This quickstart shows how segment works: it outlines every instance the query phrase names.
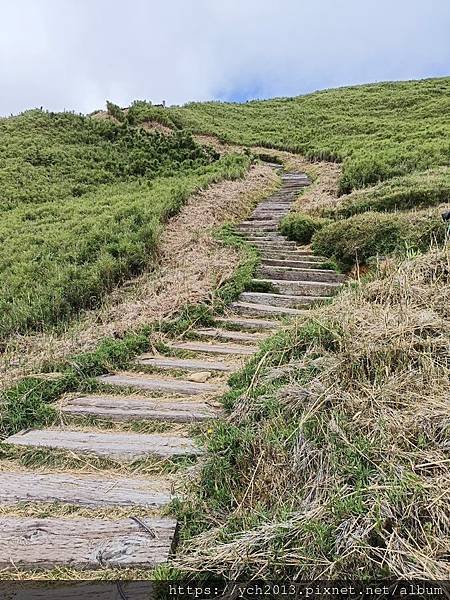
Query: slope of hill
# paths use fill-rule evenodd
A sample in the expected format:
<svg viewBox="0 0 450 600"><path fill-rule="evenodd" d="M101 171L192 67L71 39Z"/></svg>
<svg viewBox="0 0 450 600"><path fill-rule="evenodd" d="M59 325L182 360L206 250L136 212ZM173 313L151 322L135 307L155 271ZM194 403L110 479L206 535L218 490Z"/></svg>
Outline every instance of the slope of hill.
<svg viewBox="0 0 450 600"><path fill-rule="evenodd" d="M355 262L362 264L375 255L407 250L424 251L433 243L442 243L446 233L439 216L450 197L450 121L448 117L450 106L450 78L420 81L384 83L325 91L301 97L235 104L216 103L190 104L183 108L173 109L175 117L197 132L214 134L222 139L236 143L284 149L300 153L313 160L337 161L342 163L342 172L339 182L339 192L346 195L334 206L315 206L314 210L304 210L300 201L297 207L300 213L309 213L305 223L304 215L290 216L284 231L291 239L303 242L312 241L317 252L334 259L346 270ZM328 217L330 221L310 221L312 217ZM391 213L387 215L373 215L372 211ZM309 238L305 238L305 228L309 230Z"/></svg>
<svg viewBox="0 0 450 600"><path fill-rule="evenodd" d="M354 188L376 183L381 180L438 165L450 165L450 158L448 141L450 133L450 77L421 81L384 83L324 91L301 97L250 102L243 104L211 103L191 103L180 109L172 109L176 117L199 133L211 133L225 140L245 145L258 145L298 152L309 158L343 162L343 173L340 183L341 192L347 192Z"/></svg>
<svg viewBox="0 0 450 600"><path fill-rule="evenodd" d="M247 167L253 150L289 167L282 187L266 198L236 230L224 232L242 252L242 266L229 282L220 278L204 305L186 306L175 320L156 322L102 341L96 349L44 367L46 371L19 381L2 394L0 428L5 436L27 430L0 447L6 470L73 469L116 477L120 474L148 476L174 474L183 491L167 509L180 522L180 544L170 565L191 573L210 573L230 579L355 579L388 578L448 580L448 492L450 477L448 458L448 409L450 394L450 262L447 227L439 216L449 194L449 79L335 89L304 97L235 105L210 103L163 110L140 101L125 112L111 104L114 121L34 113L0 123L13 141L16 124L26 144L7 143L12 156L2 159L6 206L0 236L7 251L0 259L0 307L6 317L3 335L58 321L81 306L93 304L122 277L140 270L150 258L161 222L178 208L189 192L218 178L239 176ZM57 431L61 449L82 432L100 435L110 453L112 435L142 440L181 432L182 442L201 444L207 451L199 464L160 461L151 452L128 465L83 454L57 452ZM216 392L201 409L215 415L204 424L167 423L159 411L181 389L192 405L192 383L203 394L217 383L225 413L217 412ZM56 505L47 508L27 504L6 509L14 524L26 514L47 518L85 514L107 520L118 514L148 516L147 508L82 513ZM51 139L51 152L26 151L37 121L65 118L63 133L45 133L41 147ZM240 155L218 155L197 145L184 129L211 135L239 145ZM167 137L133 128L147 122L179 131ZM30 171L33 186L31 195L13 183ZM104 578L127 577L126 571L109 570L95 558ZM60 577L65 557L57 556L58 570L45 572L48 578ZM74 411L62 427L61 408L70 403ZM307 173L313 183L294 200ZM351 276L330 273L333 260ZM127 572L133 578L155 576L147 570ZM225 316L220 312L237 293L241 295ZM86 577L86 572L67 569L68 578ZM176 577L180 572L162 569L156 576ZM38 448L43 435L52 448ZM26 578L24 571L15 570L7 575ZM147 552L156 538L144 538ZM282 232L306 246L283 239ZM259 248L263 259L255 274ZM32 448L19 448L25 437Z"/></svg>
<svg viewBox="0 0 450 600"><path fill-rule="evenodd" d="M245 577L318 579L385 577L447 579L449 575L447 556L449 529L445 506L450 479L446 454L450 390L449 229L440 216L450 199L449 105L449 79L393 83L332 90L298 98L251 102L243 105L213 103L188 105L173 112L195 131L235 143L301 152L313 160L343 161L338 185L324 191L320 167L304 165L317 179L302 195L280 228L288 236L337 261L346 270L368 263L366 276L348 286L330 305L314 310L309 317L268 341L240 374L232 377L226 403L231 415L228 422L218 424L207 437L210 458L179 515L185 525L185 551L177 565L190 571L206 570L232 578Z"/></svg>
<svg viewBox="0 0 450 600"><path fill-rule="evenodd" d="M34 110L15 117L0 120L0 240L2 247L0 258L0 310L1 314L0 337L61 322L80 308L96 306L105 292L130 275L136 274L150 263L161 222L176 212L184 201L193 191L224 177L239 177L246 169L249 161L244 157L227 157L220 160L217 154L196 144L188 134L179 132L166 136L106 120L96 120L68 113L56 114Z"/></svg>

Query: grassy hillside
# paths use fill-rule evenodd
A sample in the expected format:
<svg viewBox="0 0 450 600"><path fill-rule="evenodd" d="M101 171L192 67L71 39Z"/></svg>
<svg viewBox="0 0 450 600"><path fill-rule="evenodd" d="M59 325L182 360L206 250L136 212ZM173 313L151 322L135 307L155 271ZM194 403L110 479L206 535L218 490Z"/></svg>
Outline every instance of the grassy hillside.
<svg viewBox="0 0 450 600"><path fill-rule="evenodd" d="M103 294L125 278L137 273L151 262L161 222L175 212L193 191L223 177L239 177L249 164L244 157L229 157L220 161L216 154L197 145L188 134L180 132L167 136L104 120L95 120L74 114L31 111L19 116L0 120L0 241L2 248L0 259L0 339L14 332L22 332L58 323L80 308L96 306Z"/></svg>
<svg viewBox="0 0 450 600"><path fill-rule="evenodd" d="M315 184L305 191L310 201L299 199L296 209L281 226L285 234L303 244L312 241L313 249L336 260L344 270L383 255L360 283L351 285L333 301L269 340L240 373L232 376L225 402L231 417L213 428L206 437L210 453L198 484L192 484L189 501L178 509L184 523L185 551L178 564L189 571L207 571L233 578L368 579L377 577L447 579L449 529L446 508L449 473L446 449L448 434L450 296L448 230L439 213L450 203L450 78L426 81L382 84L326 91L299 98L235 104L191 104L173 113L196 131L214 134L231 142L293 150L314 159L342 161L340 197L315 196Z"/></svg>
<svg viewBox="0 0 450 600"><path fill-rule="evenodd" d="M342 163L342 174L339 184L340 193L346 195L336 207L316 211L315 217L328 217L331 221L312 221L300 214L297 223L291 215L282 229L290 238L303 243L313 240L313 248L333 259L345 270L357 262L361 264L376 255L409 250L422 251L445 238L445 229L441 223L439 205L450 200L450 77L430 80L370 85L324 91L301 97L235 104L212 103L190 104L183 108L174 110L174 115L196 131L212 133L226 140L249 145L255 144L298 152L314 160L338 161ZM386 212L391 215L377 216L372 213ZM407 212L421 210L416 216ZM305 229L311 234L305 237Z"/></svg>
<svg viewBox="0 0 450 600"><path fill-rule="evenodd" d="M210 103L192 103L181 109L172 109L175 116L197 132L212 133L226 140L246 145L259 145L299 152L310 158L343 162L343 174L340 185L342 193L395 176L440 165L450 165L450 118L450 78L398 83L386 83L324 91L301 97L263 101L254 101L244 104Z"/></svg>

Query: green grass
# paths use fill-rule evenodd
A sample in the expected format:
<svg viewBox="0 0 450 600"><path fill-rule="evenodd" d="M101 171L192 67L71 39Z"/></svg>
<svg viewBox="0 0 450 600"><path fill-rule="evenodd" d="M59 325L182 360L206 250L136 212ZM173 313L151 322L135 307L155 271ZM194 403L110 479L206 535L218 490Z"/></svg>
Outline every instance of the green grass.
<svg viewBox="0 0 450 600"><path fill-rule="evenodd" d="M441 576L448 569L441 551L447 535L440 479L448 469L443 441L446 427L442 412L448 381L447 341L448 335L448 253L441 251L394 264L375 280L349 290L327 308L313 313L308 321L294 324L267 340L242 370L229 378L230 390L222 401L232 413L228 420L216 423L204 438L209 451L198 482L191 482L185 503L176 503L174 509L182 524L178 566L186 566L195 571L245 578L262 577L270 581L278 578L321 579L325 569L329 579L347 578L357 573L360 579L391 577L413 572L418 577L428 569ZM405 550L399 563L398 548L388 545L395 538ZM422 468L427 456L434 456L433 469ZM429 326L423 326L425 314L430 317Z"/></svg>
<svg viewBox="0 0 450 600"><path fill-rule="evenodd" d="M419 209L436 206L449 201L450 197L450 167L440 167L424 171L416 172L409 175L396 177L372 187L355 191L342 198L342 203L334 210L324 211L323 215L335 218L345 218L368 211L389 212Z"/></svg>
<svg viewBox="0 0 450 600"><path fill-rule="evenodd" d="M248 145L258 145L299 152L310 158L343 162L343 173L340 184L341 192L346 192L418 170L422 171L433 167L450 165L450 123L446 117L450 109L450 77L418 81L383 83L323 91L304 96L235 104L214 102L206 103L192 103L180 108L168 109L176 118L195 131L214 134L225 140Z"/></svg>
<svg viewBox="0 0 450 600"><path fill-rule="evenodd" d="M293 240L301 244L309 244L314 234L325 226L329 224L331 220L324 218L314 217L302 214L290 213L281 221L280 228L281 233L291 240Z"/></svg>
<svg viewBox="0 0 450 600"><path fill-rule="evenodd" d="M169 335L178 335L195 326L205 326L214 324L214 314L221 313L230 302L234 301L245 288L252 277L259 258L255 250L233 231L230 225L221 228L215 232L215 237L225 245L233 246L241 251L242 258L232 277L220 286L208 303L185 306L174 319L148 325L137 331L131 331L121 338L104 338L93 351L70 357L61 363L53 362L43 366L44 371L50 373L59 373L60 377L54 380L32 377L24 378L11 387L0 392L0 440L24 429L52 424L58 417L53 405L64 393L76 391L81 392L89 392L98 391L99 386L94 377L108 372L132 368L132 358L159 344L151 339L155 332L162 332ZM159 350L164 352L165 348L159 345Z"/></svg>
<svg viewBox="0 0 450 600"><path fill-rule="evenodd" d="M249 159L243 156L228 156L221 159L196 145L186 133L178 133L168 137L102 121L96 121L70 114L56 114L33 111L20 116L0 121L0 139L4 143L0 152L0 182L2 186L0 232L2 251L0 258L0 309L1 315L0 340L15 332L22 333L61 323L80 309L96 307L105 294L125 279L138 273L151 265L161 227L165 220L177 212L192 193L224 178L239 178L247 171Z"/></svg>
<svg viewBox="0 0 450 600"><path fill-rule="evenodd" d="M402 255L411 252L425 252L432 246L441 245L446 239L446 228L439 215L429 211L385 213L368 212L333 222L315 233L312 238L312 248L317 254L329 257L336 262L339 268L343 270L348 270L356 263L361 265L367 263L369 259L378 256L385 257L394 253Z"/></svg>

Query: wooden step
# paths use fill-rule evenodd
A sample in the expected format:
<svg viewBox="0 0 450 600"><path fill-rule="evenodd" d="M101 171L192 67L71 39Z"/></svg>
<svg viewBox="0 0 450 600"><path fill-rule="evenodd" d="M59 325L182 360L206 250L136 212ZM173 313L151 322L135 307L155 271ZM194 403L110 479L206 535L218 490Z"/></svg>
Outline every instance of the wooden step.
<svg viewBox="0 0 450 600"><path fill-rule="evenodd" d="M255 344L263 340L266 336L259 334L253 334L245 332L216 328L203 328L192 330L192 334L198 337L227 340L242 342L251 342Z"/></svg>
<svg viewBox="0 0 450 600"><path fill-rule="evenodd" d="M137 521L131 518L113 521L109 520L81 518L72 519L64 518L2 517L0 521L0 568L13 570L24 568L36 570L62 567L99 569L108 567L113 568L149 568L166 562L173 546L177 524L174 519L164 518L144 518Z"/></svg>
<svg viewBox="0 0 450 600"><path fill-rule="evenodd" d="M295 281L281 280L263 279L259 278L252 280L252 283L261 289L261 286L267 285L271 285L275 293L284 294L288 294L304 296L330 296L336 293L341 286L341 283L330 283L307 281Z"/></svg>
<svg viewBox="0 0 450 600"><path fill-rule="evenodd" d="M235 302L230 305L235 311L242 315L271 316L304 316L308 314L308 311L284 307L278 307L269 305L241 302Z"/></svg>
<svg viewBox="0 0 450 600"><path fill-rule="evenodd" d="M326 262L329 259L311 254L311 252L307 250L295 249L291 250L287 249L288 250L274 251L264 251L263 256L264 259L287 260L292 260L297 261L297 260L320 263Z"/></svg>
<svg viewBox="0 0 450 600"><path fill-rule="evenodd" d="M152 456L164 458L171 458L177 456L193 456L201 454L202 450L189 438L175 435L149 434L142 434L127 432L105 432L57 429L26 430L8 438L3 442L14 446L39 447L67 450L83 454L87 453L128 462L141 458Z"/></svg>
<svg viewBox="0 0 450 600"><path fill-rule="evenodd" d="M263 257L261 259L261 264L262 266L294 268L299 269L317 269L320 264L318 261L300 260L278 259L274 259ZM332 269L321 269L321 270L329 272Z"/></svg>
<svg viewBox="0 0 450 600"><path fill-rule="evenodd" d="M293 308L304 308L310 306L315 302L317 302L317 298L310 296L304 296L281 294L250 292L244 292L239 297L239 301L247 303L266 304L274 306L279 306ZM323 299L321 296L319 300Z"/></svg>
<svg viewBox="0 0 450 600"><path fill-rule="evenodd" d="M257 276L266 279L297 281L313 281L331 283L345 282L346 277L331 270L295 268L291 267L273 266L262 265L257 272Z"/></svg>
<svg viewBox="0 0 450 600"><path fill-rule="evenodd" d="M116 386L159 392L166 392L171 394L192 395L220 392L220 388L217 384L203 383L198 383L187 380L172 378L165 379L143 374L119 373L117 374L100 376L96 378L99 383Z"/></svg>
<svg viewBox="0 0 450 600"><path fill-rule="evenodd" d="M290 242L289 240L276 238L255 236L251 235L250 238L252 238L252 246L258 246L258 248L269 248L276 247L276 249L284 251L285 250L293 250L297 247L295 242Z"/></svg>
<svg viewBox="0 0 450 600"><path fill-rule="evenodd" d="M137 477L129 478L122 477L115 474L109 477L94 475L75 475L64 473L1 472L0 473L0 504L5 505L10 505L26 502L35 502L50 503L57 502L80 506L98 507L115 506L128 506L161 507L167 505L172 499L170 482L166 479L153 477L149 480Z"/></svg>
<svg viewBox="0 0 450 600"><path fill-rule="evenodd" d="M93 416L110 419L116 421L147 420L154 420L170 422L199 422L216 418L220 412L204 402L185 401L181 399L170 401L133 396L82 396L64 400L60 408L63 413L75 416Z"/></svg>
<svg viewBox="0 0 450 600"><path fill-rule="evenodd" d="M275 320L251 319L239 318L235 316L228 317L216 317L216 321L226 324L229 324L230 326L245 329L252 329L256 330L260 329L267 330L274 329L280 326L280 323Z"/></svg>
<svg viewBox="0 0 450 600"><path fill-rule="evenodd" d="M243 355L251 355L257 352L258 348L252 346L248 346L233 344L211 344L191 341L193 342L177 342L170 345L172 348L195 352L218 354Z"/></svg>
<svg viewBox="0 0 450 600"><path fill-rule="evenodd" d="M155 357L152 355L143 354L135 362L140 365L157 368L163 370L207 371L228 372L234 370L231 366L222 362L193 359L182 359L174 357Z"/></svg>

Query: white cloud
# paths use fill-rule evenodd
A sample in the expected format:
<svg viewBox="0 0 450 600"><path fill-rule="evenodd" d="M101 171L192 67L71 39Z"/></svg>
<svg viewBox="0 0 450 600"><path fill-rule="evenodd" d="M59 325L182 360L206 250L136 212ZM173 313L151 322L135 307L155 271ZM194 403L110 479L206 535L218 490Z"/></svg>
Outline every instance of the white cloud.
<svg viewBox="0 0 450 600"><path fill-rule="evenodd" d="M0 27L0 115L36 106L57 110L66 109L89 111L102 106L107 98L125 105L137 97L174 103L196 100L257 96L294 95L326 87L389 79L405 79L448 74L450 70L450 3L446 0L315 0L172 0L164 2L160 0L18 0L13 3L3 0Z"/></svg>

